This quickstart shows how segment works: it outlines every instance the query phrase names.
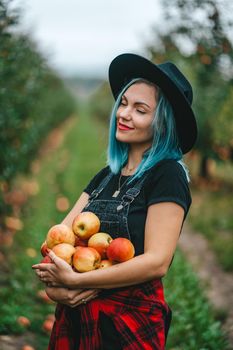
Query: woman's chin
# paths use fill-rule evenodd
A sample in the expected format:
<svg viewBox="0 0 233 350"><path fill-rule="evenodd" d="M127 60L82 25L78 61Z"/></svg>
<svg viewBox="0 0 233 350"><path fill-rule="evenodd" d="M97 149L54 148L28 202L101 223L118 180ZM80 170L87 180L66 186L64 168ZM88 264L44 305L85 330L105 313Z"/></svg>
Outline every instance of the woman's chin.
<svg viewBox="0 0 233 350"><path fill-rule="evenodd" d="M127 143L135 142L135 139L134 141L132 136L131 138L130 135L125 132L117 131L116 133L116 137L117 141Z"/></svg>

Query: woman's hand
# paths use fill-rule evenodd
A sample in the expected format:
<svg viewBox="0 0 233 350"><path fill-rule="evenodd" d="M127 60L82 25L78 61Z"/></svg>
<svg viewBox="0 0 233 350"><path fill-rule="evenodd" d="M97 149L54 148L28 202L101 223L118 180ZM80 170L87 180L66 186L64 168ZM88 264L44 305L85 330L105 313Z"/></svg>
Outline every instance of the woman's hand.
<svg viewBox="0 0 233 350"><path fill-rule="evenodd" d="M69 264L60 258L55 255L51 250L48 254L48 255L54 263L43 263L37 264L32 266L32 268L36 270L36 274L37 274L41 281L54 287L56 286L60 286L64 287L65 286L69 288L71 284L72 279L74 275L78 275L78 273L74 272ZM74 277L77 279L77 276Z"/></svg>
<svg viewBox="0 0 233 350"><path fill-rule="evenodd" d="M73 308L74 307L84 304L97 297L98 295L99 290L97 289L87 289L89 290L81 289L71 290L67 288L66 288L45 287L47 288L45 290L49 298L56 302L67 305L68 306Z"/></svg>

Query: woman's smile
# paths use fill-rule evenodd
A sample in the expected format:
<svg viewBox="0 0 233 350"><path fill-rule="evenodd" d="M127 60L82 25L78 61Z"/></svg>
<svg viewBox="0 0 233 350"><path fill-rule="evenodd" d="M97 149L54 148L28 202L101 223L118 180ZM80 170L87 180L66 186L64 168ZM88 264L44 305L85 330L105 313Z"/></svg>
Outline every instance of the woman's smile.
<svg viewBox="0 0 233 350"><path fill-rule="evenodd" d="M134 130L134 128L132 127L130 127L118 121L118 122L117 126L119 130L123 131L127 131Z"/></svg>

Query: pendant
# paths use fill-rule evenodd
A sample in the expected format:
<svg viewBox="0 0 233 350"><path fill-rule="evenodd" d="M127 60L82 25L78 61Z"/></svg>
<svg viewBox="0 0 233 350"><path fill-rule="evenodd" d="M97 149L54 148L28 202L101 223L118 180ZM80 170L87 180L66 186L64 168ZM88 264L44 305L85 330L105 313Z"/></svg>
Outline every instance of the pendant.
<svg viewBox="0 0 233 350"><path fill-rule="evenodd" d="M116 190L112 196L112 197L116 197L115 198L119 195L120 191L118 190Z"/></svg>

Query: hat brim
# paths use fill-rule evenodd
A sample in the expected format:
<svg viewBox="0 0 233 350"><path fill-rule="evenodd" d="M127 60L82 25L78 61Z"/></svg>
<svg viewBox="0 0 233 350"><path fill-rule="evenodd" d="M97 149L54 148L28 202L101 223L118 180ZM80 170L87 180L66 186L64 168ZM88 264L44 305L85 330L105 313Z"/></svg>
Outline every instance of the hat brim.
<svg viewBox="0 0 233 350"><path fill-rule="evenodd" d="M123 87L134 78L142 78L146 79L160 87L163 92L170 102L173 109L181 149L184 154L191 150L197 138L197 126L195 116L189 102L184 94L180 90L178 87L160 67L141 56L129 53L127 54L122 54L116 57L111 63L109 67L109 82L114 98L116 99Z"/></svg>

